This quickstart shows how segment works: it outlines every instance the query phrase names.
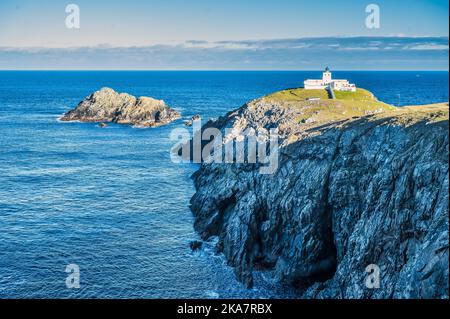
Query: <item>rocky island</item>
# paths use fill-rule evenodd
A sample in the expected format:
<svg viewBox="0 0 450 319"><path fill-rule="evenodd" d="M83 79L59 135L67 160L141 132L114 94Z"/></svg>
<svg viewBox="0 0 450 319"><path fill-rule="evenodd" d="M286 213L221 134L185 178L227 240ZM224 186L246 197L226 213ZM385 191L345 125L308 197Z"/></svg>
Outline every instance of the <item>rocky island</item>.
<svg viewBox="0 0 450 319"><path fill-rule="evenodd" d="M225 133L225 128L232 128L235 135L248 128L261 129L278 128L280 137L279 169L273 174L265 175L259 173L258 164L236 164L202 163L199 170L192 176L197 190L191 200L191 209L195 217L195 228L205 240L214 236L218 238L217 249L224 254L240 281L252 287L254 271L264 271L275 280L297 288L301 298L449 298L449 177L448 173L449 139L449 103L422 106L396 107L378 101L370 92L360 89L355 92L336 92L336 97L330 98L325 90L292 89L279 92L254 100L216 120L208 122L204 127L216 127ZM379 280L379 286L367 284L367 277L376 270Z"/></svg>
<svg viewBox="0 0 450 319"><path fill-rule="evenodd" d="M124 93L119 93L109 88L103 88L82 100L76 108L68 112L61 117L61 121L73 121L77 120L83 122L112 122L122 124L127 124L142 127L155 127L167 124L180 118L180 114L166 105L164 101L155 99L148 97L141 97L137 98L131 95Z"/></svg>

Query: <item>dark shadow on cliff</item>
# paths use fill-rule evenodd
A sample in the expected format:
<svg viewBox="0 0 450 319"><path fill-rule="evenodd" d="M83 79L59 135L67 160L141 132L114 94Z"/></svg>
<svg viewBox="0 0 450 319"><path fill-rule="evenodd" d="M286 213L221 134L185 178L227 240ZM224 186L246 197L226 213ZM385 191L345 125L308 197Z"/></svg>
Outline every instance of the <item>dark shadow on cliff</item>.
<svg viewBox="0 0 450 319"><path fill-rule="evenodd" d="M439 120L432 116L424 119L418 119L412 114L397 113L390 116L375 115L324 124L304 131L309 136L288 145L282 149L279 161L279 170L272 176L256 175L256 170L261 166L257 164L226 164L233 173L226 176L226 180L236 187L230 192L222 192L223 174L227 173L227 169L213 170L206 169L211 166L205 163L193 176L197 192L191 200L191 208L196 219L196 229L204 239L214 235L220 236L218 250L224 252L223 239L229 235L228 220L235 210L239 201L249 193L248 185L243 188L239 188L238 178L249 178L249 183L254 185L250 190L256 193L260 201L266 201L270 194L259 193L262 189L253 183L270 185L278 179L283 179L280 169L289 161L300 161L306 159L319 162L324 160L328 166L325 174L319 177L322 186L311 193L311 201L315 203L310 218L315 218L307 225L313 228L309 230L314 237L319 248L312 248L313 257L306 251L305 255L300 255L298 270L291 271L282 279L298 288L302 292L315 283L328 281L333 278L341 261L337 251L337 236L333 231L333 207L335 203L330 202L329 189L330 172L332 171L335 159L339 156L341 139L344 132L351 130L358 136L364 135L377 127L391 125L405 127L404 130L418 131L421 136L437 129L448 129L448 119ZM231 265L235 267L239 279L248 284L253 282L252 270L273 270L288 243L271 240L275 238L283 238L286 225L291 221L282 220L281 211L268 211L270 205L261 204L257 207L250 207L246 210L238 213L251 214L250 225L233 224L241 230L246 229L251 239L244 242L233 241L237 247L228 247L228 251L238 251L245 250L244 258L229 260ZM268 221L271 214L275 216L277 225L271 227L269 239L262 232L262 225ZM316 145L306 154L299 154L305 144ZM327 146L329 153L320 153L322 145ZM204 189L209 189L204 193L200 192ZM304 243L300 239L299 246ZM236 174L237 171L245 174ZM301 211L305 207L299 207Z"/></svg>

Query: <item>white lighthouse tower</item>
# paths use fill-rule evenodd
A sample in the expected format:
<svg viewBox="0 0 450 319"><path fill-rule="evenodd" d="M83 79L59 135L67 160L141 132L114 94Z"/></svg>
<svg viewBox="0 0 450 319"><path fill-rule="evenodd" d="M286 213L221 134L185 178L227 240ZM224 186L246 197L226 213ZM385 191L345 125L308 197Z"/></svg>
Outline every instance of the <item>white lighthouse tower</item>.
<svg viewBox="0 0 450 319"><path fill-rule="evenodd" d="M322 77L323 84L330 84L332 81L332 75L330 71L329 67L326 67L324 72L323 73L323 79Z"/></svg>

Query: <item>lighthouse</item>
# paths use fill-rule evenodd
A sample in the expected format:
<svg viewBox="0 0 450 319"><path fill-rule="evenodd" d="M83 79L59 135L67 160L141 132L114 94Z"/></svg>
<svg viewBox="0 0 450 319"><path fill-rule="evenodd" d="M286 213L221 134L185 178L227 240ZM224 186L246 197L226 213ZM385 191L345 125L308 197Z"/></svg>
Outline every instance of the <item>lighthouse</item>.
<svg viewBox="0 0 450 319"><path fill-rule="evenodd" d="M324 84L328 84L332 82L332 75L330 71L329 67L326 67L324 72L323 73L322 81Z"/></svg>
<svg viewBox="0 0 450 319"><path fill-rule="evenodd" d="M327 66L324 71L321 79L309 79L304 82L304 87L306 90L317 89L331 89L339 91L346 91L355 92L356 88L355 84L351 84L348 80L342 79L332 79L332 74L329 68Z"/></svg>

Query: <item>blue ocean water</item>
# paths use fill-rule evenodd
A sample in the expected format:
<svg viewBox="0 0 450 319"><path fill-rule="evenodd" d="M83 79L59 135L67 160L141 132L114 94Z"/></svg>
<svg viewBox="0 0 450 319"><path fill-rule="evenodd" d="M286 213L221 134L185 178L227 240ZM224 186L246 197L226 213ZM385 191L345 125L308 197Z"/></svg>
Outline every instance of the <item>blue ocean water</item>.
<svg viewBox="0 0 450 319"><path fill-rule="evenodd" d="M102 130L92 123L63 123L58 121L58 116L77 105L79 101L92 92L106 86L135 95L163 99L186 118L199 113L205 118L217 117L256 97L281 89L301 86L304 79L320 77L320 72L114 72L24 72L2 71L0 75L0 298L240 298L293 297L293 292L273 284L262 274L257 275L256 288L248 290L235 280L233 272L221 255L215 255L212 242L198 252L191 252L188 242L199 237L193 230L193 218L188 207L194 188L189 177L198 166L191 164L175 164L170 161L169 150L174 143L168 138L171 130L182 125L182 120L163 127L151 129L140 129L113 124ZM373 92L380 100L397 105L423 104L448 101L449 72L335 72L334 77L345 78ZM67 275L65 269L68 264L80 265L81 289L68 289L65 283Z"/></svg>

